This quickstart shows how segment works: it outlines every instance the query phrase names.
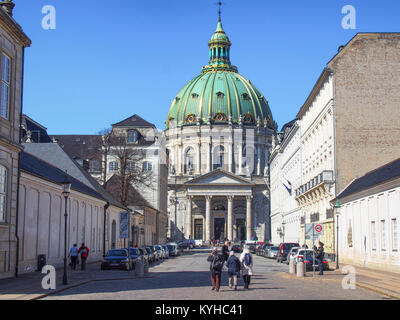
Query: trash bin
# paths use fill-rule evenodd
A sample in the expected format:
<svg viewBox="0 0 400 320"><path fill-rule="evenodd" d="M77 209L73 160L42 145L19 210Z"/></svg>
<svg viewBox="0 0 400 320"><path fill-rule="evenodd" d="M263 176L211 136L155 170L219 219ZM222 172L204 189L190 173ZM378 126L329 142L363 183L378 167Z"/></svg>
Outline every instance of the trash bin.
<svg viewBox="0 0 400 320"><path fill-rule="evenodd" d="M42 254L43 255L38 255L37 266L37 271L41 272L43 268L46 264L46 255Z"/></svg>

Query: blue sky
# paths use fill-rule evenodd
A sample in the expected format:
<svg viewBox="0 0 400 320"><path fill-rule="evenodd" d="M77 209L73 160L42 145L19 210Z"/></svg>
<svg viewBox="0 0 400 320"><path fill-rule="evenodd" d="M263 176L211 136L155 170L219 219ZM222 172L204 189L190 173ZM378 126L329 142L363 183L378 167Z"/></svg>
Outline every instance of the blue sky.
<svg viewBox="0 0 400 320"><path fill-rule="evenodd" d="M26 50L24 93L24 112L47 128L50 134L96 134L101 130L134 114L138 114L162 130L172 100L185 84L200 73L202 67L208 63L208 42L217 25L217 0L155 0L151 1L125 0L74 0L15 0L14 17L32 41L32 46ZM222 10L223 26L232 43L231 54L232 64L238 66L240 74L252 81L269 101L275 119L280 127L295 117L326 64L335 54L339 46L345 44L358 32L400 32L400 0L331 0L327 1L315 0L301 1L225 0ZM46 30L42 29L42 8L47 4L56 8L56 30ZM347 4L356 8L356 30L346 30L342 28L342 8Z"/></svg>

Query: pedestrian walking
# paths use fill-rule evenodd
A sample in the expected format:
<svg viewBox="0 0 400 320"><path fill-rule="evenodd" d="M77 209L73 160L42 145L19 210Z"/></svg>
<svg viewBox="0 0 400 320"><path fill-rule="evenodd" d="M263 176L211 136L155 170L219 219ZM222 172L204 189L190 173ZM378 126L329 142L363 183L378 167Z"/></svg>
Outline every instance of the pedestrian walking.
<svg viewBox="0 0 400 320"><path fill-rule="evenodd" d="M70 250L68 257L70 257L71 261L71 268L74 270L76 270L76 266L78 261L78 251L77 244L74 244L72 248Z"/></svg>
<svg viewBox="0 0 400 320"><path fill-rule="evenodd" d="M81 270L85 270L86 268L86 261L88 257L90 251L88 247L87 247L83 242L81 246L78 251L78 252L81 256Z"/></svg>
<svg viewBox="0 0 400 320"><path fill-rule="evenodd" d="M324 245L320 240L319 245L319 246L316 253L316 257L319 269L319 275L323 275L323 268L324 250Z"/></svg>
<svg viewBox="0 0 400 320"><path fill-rule="evenodd" d="M239 259L235 256L234 251L231 251L229 257L227 261L228 274L229 280L229 286L232 290L233 285L234 286L234 290L237 290L238 278L240 274L241 264Z"/></svg>
<svg viewBox="0 0 400 320"><path fill-rule="evenodd" d="M229 257L229 243L227 240L224 244L224 246L222 248L222 254L225 261L227 261Z"/></svg>
<svg viewBox="0 0 400 320"><path fill-rule="evenodd" d="M244 289L245 289L249 290L250 280L251 282L251 277L253 274L252 268L253 266L253 259L248 246L245 246L243 251L240 257L240 261L242 264L242 274L244 282Z"/></svg>
<svg viewBox="0 0 400 320"><path fill-rule="evenodd" d="M212 290L217 290L215 291L219 292L221 280L222 270L224 264L224 260L223 258L218 252L216 247L213 247L212 251L207 260L210 264L211 280L212 286Z"/></svg>

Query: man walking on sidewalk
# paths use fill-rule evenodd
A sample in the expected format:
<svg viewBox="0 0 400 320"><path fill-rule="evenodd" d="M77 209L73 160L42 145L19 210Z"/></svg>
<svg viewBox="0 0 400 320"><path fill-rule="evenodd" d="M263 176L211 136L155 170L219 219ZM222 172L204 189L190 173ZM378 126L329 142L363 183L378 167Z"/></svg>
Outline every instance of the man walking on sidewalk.
<svg viewBox="0 0 400 320"><path fill-rule="evenodd" d="M88 247L83 243L82 242L82 246L79 248L78 252L81 256L81 270L85 270L86 268L86 261L88 257L90 251Z"/></svg>
<svg viewBox="0 0 400 320"><path fill-rule="evenodd" d="M77 244L74 244L72 248L70 249L69 256L71 259L71 268L74 270L76 270L76 267L78 259L78 251Z"/></svg>
<svg viewBox="0 0 400 320"><path fill-rule="evenodd" d="M231 289L234 284L234 290L237 290L238 278L239 273L240 275L240 270L241 264L238 258L235 256L234 251L231 251L229 257L227 261L228 272L229 280L229 286ZM232 285L232 281L233 279L233 283Z"/></svg>
<svg viewBox="0 0 400 320"><path fill-rule="evenodd" d="M219 292L221 280L222 269L224 264L224 260L222 256L218 254L217 248L215 247L214 247L210 255L207 259L208 262L212 262L210 264L211 279L212 285L212 290L217 290L215 291Z"/></svg>
<svg viewBox="0 0 400 320"><path fill-rule="evenodd" d="M251 254L248 246L245 246L245 248L242 253L240 257L240 261L242 264L242 272L244 283L244 289L245 289L249 290L250 280L251 282L251 277L253 274L252 268L253 266L252 256Z"/></svg>

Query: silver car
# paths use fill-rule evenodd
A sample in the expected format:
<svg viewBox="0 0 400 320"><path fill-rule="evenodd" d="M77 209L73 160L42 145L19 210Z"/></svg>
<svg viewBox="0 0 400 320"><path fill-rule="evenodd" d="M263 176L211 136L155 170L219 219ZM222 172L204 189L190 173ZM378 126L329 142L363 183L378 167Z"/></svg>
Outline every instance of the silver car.
<svg viewBox="0 0 400 320"><path fill-rule="evenodd" d="M277 246L273 246L269 248L267 255L268 258L276 259L277 255L278 255L279 249Z"/></svg>

